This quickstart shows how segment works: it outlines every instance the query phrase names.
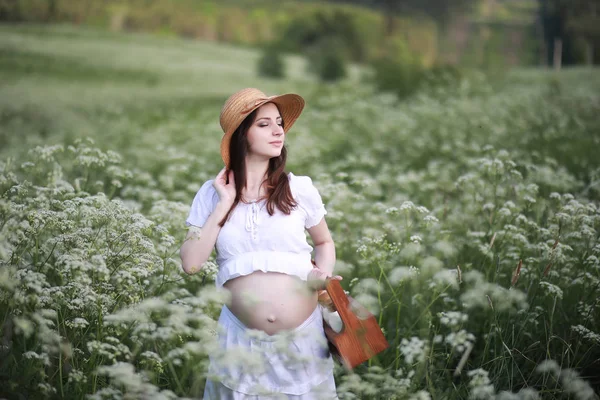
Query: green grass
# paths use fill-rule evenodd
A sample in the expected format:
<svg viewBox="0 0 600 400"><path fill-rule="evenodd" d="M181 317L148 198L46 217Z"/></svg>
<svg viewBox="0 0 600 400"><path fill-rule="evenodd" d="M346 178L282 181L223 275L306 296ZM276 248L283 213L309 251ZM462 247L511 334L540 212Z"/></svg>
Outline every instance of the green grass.
<svg viewBox="0 0 600 400"><path fill-rule="evenodd" d="M157 37L143 34L119 35L89 28L82 29L66 25L46 27L42 26L2 25L0 29L0 101L2 105L0 140L3 154L49 140L49 135L56 134L71 137L86 135L101 137L108 134L102 126L104 117L113 118L115 113L129 117L144 114L187 113L201 115L209 111L217 118L221 104L227 96L243 87L257 87L268 93L297 92L309 96L318 86L314 78L306 75L306 60L296 56L285 57L287 79L282 81L257 77L256 65L259 55L256 51L219 44ZM351 66L351 79L356 79L360 72L358 68ZM28 132L24 137L17 137L16 132ZM116 141L117 148L122 148L122 142ZM172 137L176 141L183 140L176 135ZM213 131L219 126L213 125L209 128ZM123 138L120 131L116 136Z"/></svg>

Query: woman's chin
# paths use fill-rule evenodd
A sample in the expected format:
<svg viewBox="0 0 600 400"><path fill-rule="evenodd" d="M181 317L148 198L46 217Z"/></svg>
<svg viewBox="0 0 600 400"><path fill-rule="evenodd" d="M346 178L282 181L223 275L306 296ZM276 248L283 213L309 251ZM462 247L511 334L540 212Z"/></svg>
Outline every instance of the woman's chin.
<svg viewBox="0 0 600 400"><path fill-rule="evenodd" d="M270 157L271 158L276 158L280 156L281 154L281 150L275 152L271 152Z"/></svg>

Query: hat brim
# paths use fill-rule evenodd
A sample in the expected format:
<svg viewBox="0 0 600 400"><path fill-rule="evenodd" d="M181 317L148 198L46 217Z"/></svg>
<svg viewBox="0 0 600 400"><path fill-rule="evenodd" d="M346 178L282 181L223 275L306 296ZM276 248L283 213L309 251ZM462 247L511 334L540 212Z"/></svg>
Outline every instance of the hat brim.
<svg viewBox="0 0 600 400"><path fill-rule="evenodd" d="M241 113L239 119L229 131L225 132L222 138L220 148L223 161L226 167L229 168L230 157L229 153L229 149L232 135L239 126L248 115L265 104L269 103L273 103L277 106L284 123L284 132L287 133L301 114L304 108L305 102L303 98L296 94L289 93L271 97L256 103L253 107L249 108L242 115Z"/></svg>

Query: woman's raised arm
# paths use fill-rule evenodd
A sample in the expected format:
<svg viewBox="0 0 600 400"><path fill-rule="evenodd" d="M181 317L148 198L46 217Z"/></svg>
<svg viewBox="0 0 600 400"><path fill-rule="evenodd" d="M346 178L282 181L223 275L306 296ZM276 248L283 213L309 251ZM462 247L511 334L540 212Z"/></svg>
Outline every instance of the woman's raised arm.
<svg viewBox="0 0 600 400"><path fill-rule="evenodd" d="M202 227L194 227L189 230L185 240L180 249L180 255L182 262L182 269L189 274L193 274L201 270L208 259L214 247L221 228L219 224L229 211L235 198L235 183L232 170L227 173L224 168L217 176L214 181L213 185L219 196L219 201L204 223Z"/></svg>

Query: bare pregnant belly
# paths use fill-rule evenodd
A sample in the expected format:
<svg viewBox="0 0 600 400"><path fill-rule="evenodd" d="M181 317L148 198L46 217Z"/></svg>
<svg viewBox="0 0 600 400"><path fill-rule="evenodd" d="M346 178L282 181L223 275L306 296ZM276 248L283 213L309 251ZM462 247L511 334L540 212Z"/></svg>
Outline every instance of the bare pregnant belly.
<svg viewBox="0 0 600 400"><path fill-rule="evenodd" d="M249 328L261 330L271 335L283 330L295 329L311 315L317 305L317 293L307 289L306 282L294 276L280 273L256 271L251 274L235 278L225 283L224 287L231 292L231 303L229 307L233 314Z"/></svg>

